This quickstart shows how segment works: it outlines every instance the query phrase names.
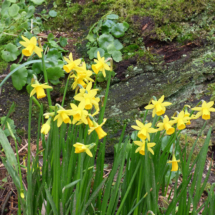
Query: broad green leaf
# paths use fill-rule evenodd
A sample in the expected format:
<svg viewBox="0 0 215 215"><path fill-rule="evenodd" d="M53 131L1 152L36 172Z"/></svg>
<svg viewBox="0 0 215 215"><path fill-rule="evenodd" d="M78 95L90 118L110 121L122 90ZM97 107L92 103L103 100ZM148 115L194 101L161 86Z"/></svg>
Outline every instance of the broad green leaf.
<svg viewBox="0 0 215 215"><path fill-rule="evenodd" d="M101 57L103 57L105 53L105 51L101 48L97 48L94 52L94 58L97 58L97 54L99 50L99 52Z"/></svg>
<svg viewBox="0 0 215 215"><path fill-rule="evenodd" d="M30 1L37 5L41 5L45 0L32 0Z"/></svg>
<svg viewBox="0 0 215 215"><path fill-rule="evenodd" d="M28 7L27 16L29 18L31 18L33 15L35 11L35 7L31 5Z"/></svg>
<svg viewBox="0 0 215 215"><path fill-rule="evenodd" d="M18 13L20 8L17 4L14 4L10 7L9 8L8 12L11 17L13 17L17 16Z"/></svg>
<svg viewBox="0 0 215 215"><path fill-rule="evenodd" d="M5 134L4 135L4 131L0 128L0 143L4 150L4 152L6 156L7 161L8 161L11 166L16 168L16 170L18 169L17 166L17 161L15 155L11 146Z"/></svg>
<svg viewBox="0 0 215 215"><path fill-rule="evenodd" d="M114 39L112 35L110 34L102 34L98 39L99 45L101 48L106 49L109 44L113 41L114 41Z"/></svg>
<svg viewBox="0 0 215 215"><path fill-rule="evenodd" d="M107 16L107 19L113 19L114 20L119 18L119 16L115 14L111 14Z"/></svg>
<svg viewBox="0 0 215 215"><path fill-rule="evenodd" d="M96 79L98 82L104 82L105 80L105 79L101 71L97 74Z"/></svg>
<svg viewBox="0 0 215 215"><path fill-rule="evenodd" d="M48 52L46 60L57 61L59 59L61 59L61 53L56 49L50 49L50 51Z"/></svg>
<svg viewBox="0 0 215 215"><path fill-rule="evenodd" d="M60 37L59 42L60 40L60 44L63 48L64 47L67 45L67 38L63 37Z"/></svg>
<svg viewBox="0 0 215 215"><path fill-rule="evenodd" d="M48 35L47 39L50 43L50 41L55 39L54 35L51 33L49 34Z"/></svg>
<svg viewBox="0 0 215 215"><path fill-rule="evenodd" d="M8 0L4 2L8 2L7 1L12 3L16 3L16 0Z"/></svg>
<svg viewBox="0 0 215 215"><path fill-rule="evenodd" d="M124 30L125 31L127 31L129 27L129 24L126 22L121 23L123 24Z"/></svg>
<svg viewBox="0 0 215 215"><path fill-rule="evenodd" d="M38 74L42 72L42 63L34 63L32 67L33 73Z"/></svg>
<svg viewBox="0 0 215 215"><path fill-rule="evenodd" d="M56 17L57 16L57 12L55 10L51 10L50 9L49 14L51 17Z"/></svg>
<svg viewBox="0 0 215 215"><path fill-rule="evenodd" d="M2 59L6 61L7 62L13 61L17 59L17 57L19 54L18 48L14 45L11 43L7 44L4 48L5 49L1 51L2 55L1 54Z"/></svg>
<svg viewBox="0 0 215 215"><path fill-rule="evenodd" d="M111 33L117 38L124 36L125 30L124 29L124 25L122 23L118 23L111 28Z"/></svg>
<svg viewBox="0 0 215 215"><path fill-rule="evenodd" d="M11 4L12 3L8 0L9 1L3 1L1 8L3 10L1 12L5 9L9 7ZM16 2L11 2L14 3ZM15 1L17 0L14 0ZM13 1L13 0L12 0L12 1Z"/></svg>
<svg viewBox="0 0 215 215"><path fill-rule="evenodd" d="M54 85L56 85L61 83L59 79L55 80L48 80Z"/></svg>
<svg viewBox="0 0 215 215"><path fill-rule="evenodd" d="M108 27L109 29L113 28L111 27L114 26L116 23L111 20L106 20L103 25L104 26Z"/></svg>
<svg viewBox="0 0 215 215"><path fill-rule="evenodd" d="M118 62L122 61L122 53L119 51L115 51L112 53L113 59L114 61Z"/></svg>
<svg viewBox="0 0 215 215"><path fill-rule="evenodd" d="M107 51L110 55L111 54L115 51L117 51L114 45L114 43L110 43L107 47Z"/></svg>
<svg viewBox="0 0 215 215"><path fill-rule="evenodd" d="M64 77L64 72L61 68L57 67L51 67L53 68L48 68L47 71L47 75L49 80L58 80L59 78Z"/></svg>
<svg viewBox="0 0 215 215"><path fill-rule="evenodd" d="M87 52L89 56L89 59L93 59L94 57L94 53L96 49L97 51L97 47L93 47Z"/></svg>
<svg viewBox="0 0 215 215"><path fill-rule="evenodd" d="M110 30L108 27L104 26L102 26L102 34L108 34Z"/></svg>
<svg viewBox="0 0 215 215"><path fill-rule="evenodd" d="M92 33L89 33L86 38L87 39L91 42L94 42L96 37L96 35Z"/></svg>
<svg viewBox="0 0 215 215"><path fill-rule="evenodd" d="M123 47L122 43L117 39L115 40L114 41L114 45L116 49L117 50L121 50Z"/></svg>
<svg viewBox="0 0 215 215"><path fill-rule="evenodd" d="M23 67L19 69L12 75L12 81L13 85L17 90L21 90L22 88L27 82L28 71L27 70L25 67ZM12 64L11 69L11 71L18 67L19 66L21 65L18 64Z"/></svg>

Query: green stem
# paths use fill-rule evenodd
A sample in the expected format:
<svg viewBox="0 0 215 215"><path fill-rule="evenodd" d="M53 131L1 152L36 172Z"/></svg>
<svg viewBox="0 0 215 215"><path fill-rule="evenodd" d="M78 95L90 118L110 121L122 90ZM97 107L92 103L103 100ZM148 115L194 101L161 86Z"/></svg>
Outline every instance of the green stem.
<svg viewBox="0 0 215 215"><path fill-rule="evenodd" d="M69 76L68 76L65 88L62 102L61 106L63 107L65 99L68 86L69 80Z"/></svg>
<svg viewBox="0 0 215 215"><path fill-rule="evenodd" d="M45 82L46 83L48 84L48 76L47 75L45 63L44 54L42 54L42 63L44 76ZM52 106L51 98L50 93L50 89L45 89L47 90L47 94L49 106Z"/></svg>
<svg viewBox="0 0 215 215"><path fill-rule="evenodd" d="M27 179L28 185L27 200L27 204L28 214L32 214L32 206L31 208L32 202L32 182L30 166L31 159L30 155L31 156L30 152L31 150L31 123L32 107L32 98L31 96L29 103L29 113L28 130L28 153L27 170Z"/></svg>
<svg viewBox="0 0 215 215"><path fill-rule="evenodd" d="M36 105L40 108L41 108L41 106L37 99L33 96L32 95L32 99Z"/></svg>

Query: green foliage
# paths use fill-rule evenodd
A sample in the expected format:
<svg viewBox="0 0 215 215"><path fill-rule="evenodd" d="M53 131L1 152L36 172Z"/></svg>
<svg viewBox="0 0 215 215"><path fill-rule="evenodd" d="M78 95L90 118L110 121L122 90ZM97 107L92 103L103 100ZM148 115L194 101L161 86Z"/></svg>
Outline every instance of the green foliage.
<svg viewBox="0 0 215 215"><path fill-rule="evenodd" d="M1 55L2 59L6 61L7 62L13 61L17 59L17 57L20 53L17 47L11 43L8 43L8 44L3 47L5 48L1 51Z"/></svg>
<svg viewBox="0 0 215 215"><path fill-rule="evenodd" d="M103 17L96 23L92 26L86 38L90 41L88 43L87 45L89 58L92 59L97 57L97 52L99 51L101 56L110 57L112 57L114 61L119 62L122 60L122 54L120 50L123 48L123 45L117 38L123 37L125 33L128 29L129 28L129 24L127 22L119 23L117 21L119 17L115 14L108 14Z"/></svg>

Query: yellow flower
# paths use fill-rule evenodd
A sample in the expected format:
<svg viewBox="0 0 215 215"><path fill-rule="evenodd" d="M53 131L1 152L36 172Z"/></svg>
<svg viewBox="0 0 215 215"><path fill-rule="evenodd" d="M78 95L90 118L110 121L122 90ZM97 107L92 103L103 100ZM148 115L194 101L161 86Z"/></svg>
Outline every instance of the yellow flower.
<svg viewBox="0 0 215 215"><path fill-rule="evenodd" d="M91 82L87 85L86 89L80 89L80 93L75 96L74 95L74 99L81 102L85 102L85 109L88 110L92 109L93 105L97 108L98 106L98 102L101 100L98 98L93 98L96 96L98 89L91 89L92 87L92 82Z"/></svg>
<svg viewBox="0 0 215 215"><path fill-rule="evenodd" d="M40 84L40 83L36 81L36 83L31 85L34 89L32 91L31 90L30 97L34 95L36 92L37 96L37 99L40 99L46 97L46 95L44 89L51 89L53 88L45 83L46 84Z"/></svg>
<svg viewBox="0 0 215 215"><path fill-rule="evenodd" d="M66 125L67 123L71 124L71 119L68 117L72 115L71 111L73 110L66 110L62 108L56 112L59 114L56 116L55 115L54 121L57 120L57 126L60 127L63 121Z"/></svg>
<svg viewBox="0 0 215 215"><path fill-rule="evenodd" d="M95 130L98 135L99 139L101 139L107 135L107 134L101 127L103 126L107 119L106 118L102 121L104 122L99 125L97 124L99 123L93 122L94 126L92 127L90 127L89 131L88 129L88 134L89 134L93 131Z"/></svg>
<svg viewBox="0 0 215 215"><path fill-rule="evenodd" d="M84 152L90 156L90 157L94 157L93 156L90 150L92 148L97 144L93 143L89 145L85 145L81 143L78 143L78 142L72 146L76 147L75 148L75 153L80 153Z"/></svg>
<svg viewBox="0 0 215 215"><path fill-rule="evenodd" d="M157 132L157 130L153 128L151 128L152 123L145 124L145 125L141 122L138 120L136 120L136 124L139 126L132 125L134 126L130 126L133 128L137 130L139 130L138 135L139 138L145 140L147 138L150 142L150 137L149 133L153 133Z"/></svg>
<svg viewBox="0 0 215 215"><path fill-rule="evenodd" d="M158 130L160 131L165 129L166 130L166 134L169 135L173 134L175 132L175 128L172 127L172 126L174 123L174 121L169 121L169 119L167 115L165 115L163 121L163 123L161 123L161 122L157 124L157 127L159 127Z"/></svg>
<svg viewBox="0 0 215 215"><path fill-rule="evenodd" d="M41 132L42 133L45 135L47 135L50 130L50 126L51 118L49 118L46 123L42 125Z"/></svg>
<svg viewBox="0 0 215 215"><path fill-rule="evenodd" d="M72 117L73 115L73 119L72 124L74 124L79 121L81 120L83 123L88 124L87 119L86 119L88 115L88 111L84 110L85 104L84 102L80 102L78 106L74 105L76 104L71 103L70 105L72 109L71 112Z"/></svg>
<svg viewBox="0 0 215 215"><path fill-rule="evenodd" d="M85 84L89 82L89 81L93 82L95 81L91 78L89 77L92 75L92 71L86 69L86 65L84 62L80 68L82 69L80 71L76 71L76 74L72 74L70 77L70 78L74 78L74 83L72 85L73 91L77 86L78 84L82 85L83 88L86 88L87 84Z"/></svg>
<svg viewBox="0 0 215 215"><path fill-rule="evenodd" d="M214 106L214 101L213 101L207 103L204 101L203 100L202 107L198 107L192 108L192 110L197 111L199 111L196 115L195 117L196 119L200 117L201 116L203 117L201 118L206 120L210 119L210 112L215 112L215 108L212 108L213 104Z"/></svg>
<svg viewBox="0 0 215 215"><path fill-rule="evenodd" d="M185 116L185 115L184 111L181 111L178 115L177 117L172 117L174 120L173 119L174 123L177 123L177 128L180 130L182 130L186 128L186 125L185 124L189 121L190 117L189 116Z"/></svg>
<svg viewBox="0 0 215 215"><path fill-rule="evenodd" d="M166 109L165 107L170 105L173 103L167 102L163 102L164 100L164 94L158 101L152 100L152 102L153 104L148 105L144 108L147 109L153 109L152 116L154 117L156 113L159 116L163 115L165 113Z"/></svg>
<svg viewBox="0 0 215 215"><path fill-rule="evenodd" d="M139 152L141 155L145 155L145 144L145 140L141 140L143 141L134 141L134 145L135 144L139 146L136 150L135 153ZM151 148L155 146L157 144L153 143L146 143L147 144L147 148L149 152L151 152L154 156L154 152Z"/></svg>
<svg viewBox="0 0 215 215"><path fill-rule="evenodd" d="M26 47L26 48L22 50L22 54L26 56L30 56L35 52L38 56L38 57L42 58L42 53L43 49L36 46L37 42L37 41L36 37L32 37L30 40L23 36L22 35L22 39L25 41L21 41L19 42L22 46Z"/></svg>
<svg viewBox="0 0 215 215"><path fill-rule="evenodd" d="M51 113L46 113L42 115L46 118L44 119L49 119L49 117L54 117L55 113L56 112L49 112Z"/></svg>
<svg viewBox="0 0 215 215"><path fill-rule="evenodd" d="M94 62L96 62L96 64L93 64L92 67L93 70L97 75L99 71L102 71L104 77L106 77L105 69L106 70L111 70L109 66L105 63L105 59L103 56L101 59L100 53L98 50L97 55L97 59L99 60L94 59Z"/></svg>
<svg viewBox="0 0 215 215"><path fill-rule="evenodd" d="M69 59L65 57L64 56L64 60L69 64L63 66L63 69L68 73L72 72L70 71L72 70L79 71L83 70L78 66L81 62L81 59L80 59L73 61L73 57L72 53L70 53L69 58Z"/></svg>
<svg viewBox="0 0 215 215"><path fill-rule="evenodd" d="M23 200L25 197L23 189L22 191L21 189L20 196Z"/></svg>
<svg viewBox="0 0 215 215"><path fill-rule="evenodd" d="M173 153L172 161L168 161L167 163L172 163L172 167L171 171L178 171L178 162L180 162L180 160L176 160L176 158L174 154Z"/></svg>

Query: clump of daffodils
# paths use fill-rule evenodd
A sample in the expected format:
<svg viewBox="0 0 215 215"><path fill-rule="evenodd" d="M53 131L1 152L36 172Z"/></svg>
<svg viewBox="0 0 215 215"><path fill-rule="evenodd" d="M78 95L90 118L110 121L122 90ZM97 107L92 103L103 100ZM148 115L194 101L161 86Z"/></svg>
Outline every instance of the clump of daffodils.
<svg viewBox="0 0 215 215"><path fill-rule="evenodd" d="M191 125L191 120L196 119L202 116L202 119L206 120L210 119L210 112L215 112L215 108L211 108L214 104L214 101L207 103L202 100L202 107L195 107L191 110L199 112L195 115L188 112L188 107L191 108L187 104L182 111L176 113L170 118L165 114L167 105L168 106L172 104L169 102L164 102L164 95L157 101L154 97L150 102L144 109L148 110L152 109L152 117L158 116L160 120L157 123L153 128L151 123L147 123L145 124L138 120L136 120L136 125L131 125L132 128L138 131L137 135L140 140L138 141L134 141L134 144L138 146L135 153L140 153L141 155L145 155L145 148L147 147L148 151L154 156L154 152L152 148L157 144L155 143L150 143L151 134L164 131L166 135L174 135L177 129L180 131L186 128L186 125ZM181 160L177 160L174 152L173 151L172 161L167 162L172 164L172 171L178 171L178 163Z"/></svg>

